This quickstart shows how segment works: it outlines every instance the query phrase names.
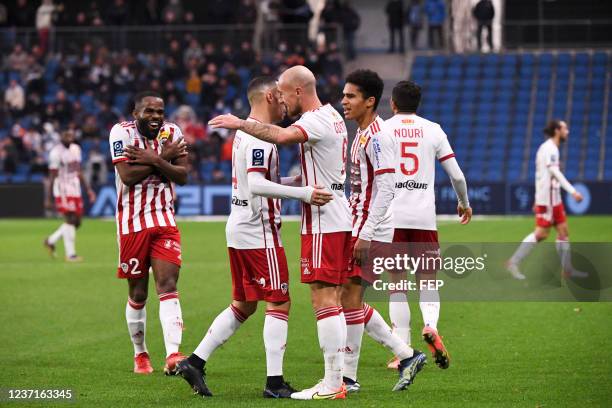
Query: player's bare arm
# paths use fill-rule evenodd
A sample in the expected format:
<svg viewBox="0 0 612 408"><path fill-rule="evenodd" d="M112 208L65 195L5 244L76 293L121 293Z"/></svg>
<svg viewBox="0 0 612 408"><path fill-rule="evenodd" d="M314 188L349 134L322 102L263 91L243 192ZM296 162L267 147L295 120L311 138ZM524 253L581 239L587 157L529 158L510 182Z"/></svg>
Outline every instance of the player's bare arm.
<svg viewBox="0 0 612 408"><path fill-rule="evenodd" d="M79 168L78 176L81 184L85 189L88 195L88 198L91 204L94 202L96 198L96 194L94 190L91 187L85 178L81 170Z"/></svg>
<svg viewBox="0 0 612 408"><path fill-rule="evenodd" d="M371 244L371 241L358 238L355 244L353 251L353 256L355 260L355 264L360 266L365 264L368 257Z"/></svg>
<svg viewBox="0 0 612 408"><path fill-rule="evenodd" d="M274 125L261 123L253 121L247 121L230 114L225 114L216 117L209 121L209 125L213 128L220 128L241 130L261 140L275 144L295 144L304 142L305 138L303 134L298 128L292 127L284 128Z"/></svg>
<svg viewBox="0 0 612 408"><path fill-rule="evenodd" d="M185 155L175 160L174 164L169 162L165 160L160 157L157 162L156 167L163 175L171 181L179 185L183 185L187 183L188 167L188 163L186 155Z"/></svg>
<svg viewBox="0 0 612 408"><path fill-rule="evenodd" d="M132 186L138 183L150 175L154 172L154 168L149 165L134 164L127 161L119 162L115 165L118 172L122 182L127 186Z"/></svg>
<svg viewBox="0 0 612 408"><path fill-rule="evenodd" d="M168 162L172 162L180 157L184 157L188 155L186 142L182 139L178 141L173 141L172 136L170 136L163 146L162 152L160 153L160 157Z"/></svg>
<svg viewBox="0 0 612 408"><path fill-rule="evenodd" d="M53 187L58 174L58 170L56 169L51 169L49 172L50 177L49 182L49 187L47 196L45 200L45 208L50 210L53 209Z"/></svg>

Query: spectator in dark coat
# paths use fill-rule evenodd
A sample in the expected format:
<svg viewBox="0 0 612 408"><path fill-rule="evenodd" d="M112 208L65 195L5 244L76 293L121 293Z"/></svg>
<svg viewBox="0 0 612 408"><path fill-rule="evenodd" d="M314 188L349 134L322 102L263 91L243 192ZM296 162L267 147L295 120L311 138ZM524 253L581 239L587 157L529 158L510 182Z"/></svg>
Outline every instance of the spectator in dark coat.
<svg viewBox="0 0 612 408"><path fill-rule="evenodd" d="M444 47L443 30L443 26L446 16L446 6L443 0L426 0L425 5L425 12L428 18L429 36L429 46L435 49Z"/></svg>
<svg viewBox="0 0 612 408"><path fill-rule="evenodd" d="M492 36L492 22L495 15L495 12L493 4L491 0L480 0L476 5L473 10L473 15L477 21L477 34L478 49L482 52L482 32L485 27L487 30L487 41L489 46L489 50L492 51L493 49Z"/></svg>
<svg viewBox="0 0 612 408"><path fill-rule="evenodd" d="M396 33L399 38L399 53L404 53L404 34L403 30L404 22L403 0L392 0L387 3L385 11L387 15L387 19L390 35L390 44L389 53L395 52L395 41Z"/></svg>

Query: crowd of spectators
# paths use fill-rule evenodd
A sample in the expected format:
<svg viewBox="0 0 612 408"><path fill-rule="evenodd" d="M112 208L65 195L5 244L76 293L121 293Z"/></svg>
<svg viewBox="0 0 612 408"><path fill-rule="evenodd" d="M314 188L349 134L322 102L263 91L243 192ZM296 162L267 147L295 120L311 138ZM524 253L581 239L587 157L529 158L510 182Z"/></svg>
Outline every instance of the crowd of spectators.
<svg viewBox="0 0 612 408"><path fill-rule="evenodd" d="M342 95L342 59L335 43L308 46L281 40L273 52L257 53L249 41L229 40L222 43L207 40L206 36L185 30L179 37L170 38L165 52L118 50L103 43L84 42L82 46L59 53L47 50L39 43L27 48L18 42L4 58L0 78L2 101L0 108L0 176L31 174L45 171L47 151L59 139L58 132L65 127L74 128L88 160L89 172L94 185L106 183L106 174L111 173L107 143L109 129L117 122L131 119L131 97L141 90L153 90L162 94L166 102L166 114L169 119L178 123L191 147L190 156L192 165L191 180L195 182L227 182L233 135L209 129L206 124L210 117L230 111L244 116L249 110L245 92L249 79L259 75L277 75L288 67L299 64L307 65L316 75L322 101L338 105ZM85 19L89 25L97 18L104 24L143 23L151 17L156 1L147 1L142 13L132 13L133 2L115 0L103 15L94 0L87 5L88 11L77 11L68 25ZM170 14L179 20L189 19L189 9L179 0L168 0L159 18ZM208 6L221 5L217 12L227 9L227 4L254 5L252 0L204 1ZM16 9L8 21L26 22L25 14ZM58 22L68 18L64 7L63 18L54 17ZM17 5L28 5L32 2L17 0ZM244 13L228 13L234 17ZM284 8L277 9L281 16Z"/></svg>

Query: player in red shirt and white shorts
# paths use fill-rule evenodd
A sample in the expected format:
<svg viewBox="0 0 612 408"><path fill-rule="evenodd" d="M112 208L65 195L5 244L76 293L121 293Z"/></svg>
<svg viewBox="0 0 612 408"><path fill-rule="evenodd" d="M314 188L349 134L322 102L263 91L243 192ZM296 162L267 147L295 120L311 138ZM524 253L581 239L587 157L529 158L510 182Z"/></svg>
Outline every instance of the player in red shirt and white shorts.
<svg viewBox="0 0 612 408"><path fill-rule="evenodd" d="M182 338L183 323L181 309L176 285L182 260L181 253L180 234L174 218L173 183L184 185L187 180L186 148L180 128L172 123L164 122L164 101L156 92L142 92L135 97L133 114L135 121L115 124L110 133L110 148L112 160L115 166L116 186L118 195L116 216L119 253L118 278L127 279L129 292L126 308L126 320L135 351L134 372L147 375L153 371L145 342L146 312L145 306L148 293L149 271L151 267L160 303L159 312L166 351L164 371L167 375L174 375L177 363L185 357L178 351Z"/></svg>
<svg viewBox="0 0 612 408"><path fill-rule="evenodd" d="M49 194L44 206L49 209L53 208L53 198L55 198L55 210L64 216L65 222L43 242L52 257L55 257L55 243L63 237L65 252L65 259L69 262L78 262L83 259L76 254L76 230L80 227L83 208L81 185L86 189L91 204L95 201L96 194L88 185L81 171L81 164L82 156L80 146L74 142L74 130L66 129L61 132L60 143L52 148L49 154L50 185L48 190Z"/></svg>
<svg viewBox="0 0 612 408"><path fill-rule="evenodd" d="M291 394L293 399L341 399L346 397L346 390L342 385L343 349L346 325L340 314L340 288L349 267L351 248L351 218L349 205L344 192L346 155L348 141L346 127L342 117L330 104L322 105L316 93L316 79L312 72L304 66L295 66L288 69L279 77L278 86L290 117L301 115L299 120L287 128L251 121L242 120L232 115L221 115L208 122L214 128L239 129L261 140L276 144L300 144L302 172L300 181L303 186L321 186L333 193L333 200L321 208L303 203L302 223L301 280L310 285L312 303L315 310L320 345L323 351L325 363L325 378L312 388Z"/></svg>
<svg viewBox="0 0 612 408"><path fill-rule="evenodd" d="M545 142L541 144L536 154L535 195L534 209L536 220L536 226L535 231L526 236L519 247L507 263L507 269L515 279L523 280L527 278L519 269L520 262L525 258L537 243L547 238L553 225L557 232L556 247L560 258L564 276L583 278L588 276L585 272L577 270L572 266L568 229L565 212L560 190L561 187L579 202L583 199L581 194L570 184L560 170L559 146L567 140L569 135L569 130L565 122L557 119L549 122L544 130L548 138Z"/></svg>
<svg viewBox="0 0 612 408"><path fill-rule="evenodd" d="M368 311L367 320L363 301L364 287L381 278L373 273L373 267L366 261L370 258L392 256L391 247L394 231L391 205L395 192L395 178L397 155L397 143L382 119L375 112L382 95L384 83L377 73L369 70L357 70L347 75L342 102L345 118L356 120L358 129L350 150L350 172L351 190L350 201L353 217L353 229L352 234L353 252L352 265L342 290L342 302L347 328L343 379L348 392L357 392L361 387L357 379L357 369L364 329L378 342L388 347L400 360L398 366L400 378L392 390L398 391L407 389L426 362L426 356L421 352L413 349L392 331L378 312Z"/></svg>
<svg viewBox="0 0 612 408"><path fill-rule="evenodd" d="M421 98L421 88L412 81L401 81L393 88L391 104L394 116L385 122L398 142L400 155L396 168L396 187L392 210L395 229L393 242L405 244L409 257L420 257L424 255L426 259L436 260L439 256L439 246L437 233L434 184L435 180L435 160L439 161L445 171L449 176L458 198L458 214L461 218L461 224L467 224L471 220L472 212L469 203L465 178L456 160L446 135L440 125L421 117L416 114ZM422 335L439 368L447 368L449 364L449 357L437 329L440 306L439 294L437 290L420 290L419 295L419 303L424 323ZM406 342L410 343L410 313L405 292L391 293L390 302L390 317L395 330ZM417 289L423 280L435 279L436 269L423 268L410 273L416 273ZM391 274L393 281L403 279L403 274ZM436 263L429 261L430 266Z"/></svg>
<svg viewBox="0 0 612 408"><path fill-rule="evenodd" d="M205 336L192 354L177 366L178 371L197 394L204 396L212 395L205 382L204 371L206 362L215 350L229 339L249 316L255 312L259 301L266 301L266 309L263 333L267 366L267 379L263 394L264 398L288 398L295 390L283 379L283 358L286 345L290 304L288 267L281 237L280 197L299 199L309 204L322 198L321 203L331 199L331 194L315 189L311 186L297 187L282 185L277 147L239 130L234 137L232 149L232 195L231 210L226 227L226 234L232 280L232 304L216 317ZM281 121L286 109L281 102L275 79L271 77L258 77L251 81L247 90L251 111L247 121L257 123L275 123Z"/></svg>

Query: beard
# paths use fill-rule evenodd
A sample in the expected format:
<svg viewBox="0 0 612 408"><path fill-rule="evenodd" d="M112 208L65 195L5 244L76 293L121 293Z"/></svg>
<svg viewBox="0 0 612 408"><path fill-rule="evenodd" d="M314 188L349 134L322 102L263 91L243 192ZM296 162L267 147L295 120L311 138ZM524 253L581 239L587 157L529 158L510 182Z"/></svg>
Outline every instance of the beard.
<svg viewBox="0 0 612 408"><path fill-rule="evenodd" d="M156 138L161 128L161 126L157 128L159 129L154 130L150 129L149 125L149 121L144 119L141 119L136 121L137 123L137 127L140 133L148 139L150 140Z"/></svg>

